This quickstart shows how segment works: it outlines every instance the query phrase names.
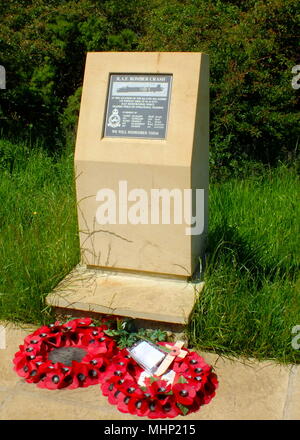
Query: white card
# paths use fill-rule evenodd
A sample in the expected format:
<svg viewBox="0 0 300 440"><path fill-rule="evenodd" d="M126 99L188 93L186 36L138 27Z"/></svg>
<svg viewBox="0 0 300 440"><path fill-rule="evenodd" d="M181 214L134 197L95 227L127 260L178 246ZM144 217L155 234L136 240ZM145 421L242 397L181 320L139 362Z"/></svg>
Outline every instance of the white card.
<svg viewBox="0 0 300 440"><path fill-rule="evenodd" d="M142 341L135 345L129 350L132 357L146 370L150 372L159 365L166 356L166 354L161 351L153 345L146 341Z"/></svg>

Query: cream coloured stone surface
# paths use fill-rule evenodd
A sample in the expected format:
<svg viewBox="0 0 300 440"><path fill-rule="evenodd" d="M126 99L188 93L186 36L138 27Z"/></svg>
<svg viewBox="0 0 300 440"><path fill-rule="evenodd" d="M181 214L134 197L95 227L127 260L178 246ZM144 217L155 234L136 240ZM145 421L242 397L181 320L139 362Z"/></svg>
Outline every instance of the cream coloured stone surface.
<svg viewBox="0 0 300 440"><path fill-rule="evenodd" d="M33 332L34 331L34 327L30 325L16 325L11 323L5 322L1 322L1 325L4 327L5 331L6 349L0 349L0 389L4 386L8 386L16 382L16 375L13 369L14 365L13 362L14 354L19 350L19 346L23 343L25 336ZM3 355L5 352L5 362L3 359Z"/></svg>
<svg viewBox="0 0 300 440"><path fill-rule="evenodd" d="M188 415L185 419L194 420L210 419L227 420L282 420L288 416L284 411L286 401L290 371L290 366L283 366L267 361L262 362L233 359L232 360L203 353L203 357L214 366L214 370L218 377L219 385L215 396L210 405L201 407L199 412Z"/></svg>
<svg viewBox="0 0 300 440"><path fill-rule="evenodd" d="M288 387L286 400L284 408L284 418L288 420L300 420L300 366L294 365L290 371Z"/></svg>
<svg viewBox="0 0 300 440"><path fill-rule="evenodd" d="M53 292L47 296L47 303L53 306L129 317L164 322L180 324L187 324L196 299L203 286L203 283L195 284L188 283L182 280L170 280L166 278L161 278L110 273L98 270L89 270L79 266L73 270Z"/></svg>
<svg viewBox="0 0 300 440"><path fill-rule="evenodd" d="M82 420L100 420L107 417L107 407L102 407L95 402L95 405L91 406L83 406L80 402L65 402L61 399L58 403L54 396L46 398L41 395L37 395L33 397L29 391L25 393L19 392L4 405L0 412L0 420Z"/></svg>
<svg viewBox="0 0 300 440"><path fill-rule="evenodd" d="M208 56L200 53L133 53L88 53L86 64L75 154L76 182L82 263L92 266L139 271L181 276L186 278L192 275L198 262L199 255L203 254L207 234L208 166L208 136L209 94L208 81L209 73ZM106 100L110 73L133 73L172 74L172 84L167 135L165 140L115 138L103 138L103 122L105 118ZM185 235L186 224L149 224L139 224L97 224L96 211L100 204L96 199L97 191L104 188L113 189L118 197L120 181L127 181L129 190L136 188L144 189L150 198L150 189L201 189L205 190L204 223L204 232L200 235Z"/></svg>

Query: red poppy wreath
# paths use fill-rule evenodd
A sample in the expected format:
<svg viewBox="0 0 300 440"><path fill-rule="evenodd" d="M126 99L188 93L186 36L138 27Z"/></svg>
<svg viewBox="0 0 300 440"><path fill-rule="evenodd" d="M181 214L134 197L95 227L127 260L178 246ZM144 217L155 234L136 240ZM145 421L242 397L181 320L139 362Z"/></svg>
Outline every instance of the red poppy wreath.
<svg viewBox="0 0 300 440"><path fill-rule="evenodd" d="M85 387L91 385L100 384L103 393L111 404L116 405L119 411L149 418L171 418L197 411L203 405L209 403L214 396L218 381L210 366L197 353L185 349L181 350L173 344L159 342L160 348L164 351L171 352L173 358L166 374L158 376L146 374L144 369L138 364L127 349L119 349L115 341L107 334L108 326L104 324L100 326L95 325L91 318L78 318L63 324L59 322L46 326L41 327L31 334L27 336L13 359L14 370L29 383L34 383L41 388L53 389Z"/></svg>
<svg viewBox="0 0 300 440"><path fill-rule="evenodd" d="M110 359L117 351L115 341L103 332L107 329L107 325L95 326L90 318L72 319L64 324L57 322L48 326L43 326L25 338L24 344L19 346L19 350L15 355L13 362L15 371L29 383L36 383L38 387L52 389L85 387L100 383L103 374L109 364Z"/></svg>
<svg viewBox="0 0 300 440"><path fill-rule="evenodd" d="M145 378L142 386L138 384L141 374L144 371L130 355L125 348L115 355L103 375L101 388L104 395L108 397L108 401L112 404L116 405L119 410L124 413L151 418L171 418L181 415L186 415L196 411L204 404L208 404L214 396L218 383L216 375L212 372L212 368L205 363L204 359L194 352L184 349L187 353L183 359L179 357L175 357L171 367L175 374L175 378L172 383L155 376ZM159 345L163 346L168 343L161 342Z"/></svg>

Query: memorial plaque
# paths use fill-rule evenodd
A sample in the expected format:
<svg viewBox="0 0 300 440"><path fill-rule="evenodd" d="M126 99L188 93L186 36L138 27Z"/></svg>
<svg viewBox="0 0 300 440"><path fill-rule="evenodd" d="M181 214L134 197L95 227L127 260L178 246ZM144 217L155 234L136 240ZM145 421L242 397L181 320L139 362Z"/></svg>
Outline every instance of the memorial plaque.
<svg viewBox="0 0 300 440"><path fill-rule="evenodd" d="M161 139L165 139L167 130L169 108L171 92L172 75L142 74L111 74L109 83L104 134L105 137L115 137Z"/></svg>

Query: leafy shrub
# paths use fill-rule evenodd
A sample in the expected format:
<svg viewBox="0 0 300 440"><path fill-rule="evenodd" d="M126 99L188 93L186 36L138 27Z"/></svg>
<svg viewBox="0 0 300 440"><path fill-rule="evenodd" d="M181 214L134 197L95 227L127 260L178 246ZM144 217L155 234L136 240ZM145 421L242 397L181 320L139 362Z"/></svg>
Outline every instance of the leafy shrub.
<svg viewBox="0 0 300 440"><path fill-rule="evenodd" d="M298 2L291 0L248 1L219 1L215 2L202 0L188 1L171 0L167 3L157 2L150 15L146 34L141 43L146 50L185 51L203 51L210 55L210 70L211 120L210 132L211 142L211 171L216 175L222 175L225 166L229 173L234 173L249 159L273 164L280 159L294 158L299 138L300 117L297 105L298 92L291 87L291 68L298 62L297 53L298 42L296 37L299 26Z"/></svg>
<svg viewBox="0 0 300 440"><path fill-rule="evenodd" d="M165 2L158 0L105 0L101 2L94 0L51 0L23 1L19 0L0 5L2 20L0 32L0 64L5 66L7 74L7 89L0 92L0 118L2 132L10 136L16 133L32 138L43 137L48 149L54 150L63 145L66 138L73 143L76 126L86 51L203 51L209 53L211 64L210 91L211 97L210 156L212 176L218 177L245 172L245 164L256 162L274 164L279 160L295 160L298 152L300 118L297 106L300 92L291 88L292 66L299 64L298 43L299 16L297 0L248 0L241 2L234 0L169 0Z"/></svg>
<svg viewBox="0 0 300 440"><path fill-rule="evenodd" d="M114 18L113 13L120 6L118 1L105 1L87 0L51 1L39 0L35 2L14 1L1 6L2 18L0 33L0 64L5 66L7 74L7 89L0 94L0 117L2 133L11 136L17 132L33 139L41 137L45 139L49 149L54 150L61 144L64 136L73 134L76 125L74 103L79 106L79 89L82 85L86 51L131 50L136 47L137 38L136 33L139 27L138 17L140 9L136 3L131 0L125 2L119 15ZM120 13L123 17L127 27L122 25ZM140 1L140 8L144 1ZM130 29L132 24L134 30Z"/></svg>

